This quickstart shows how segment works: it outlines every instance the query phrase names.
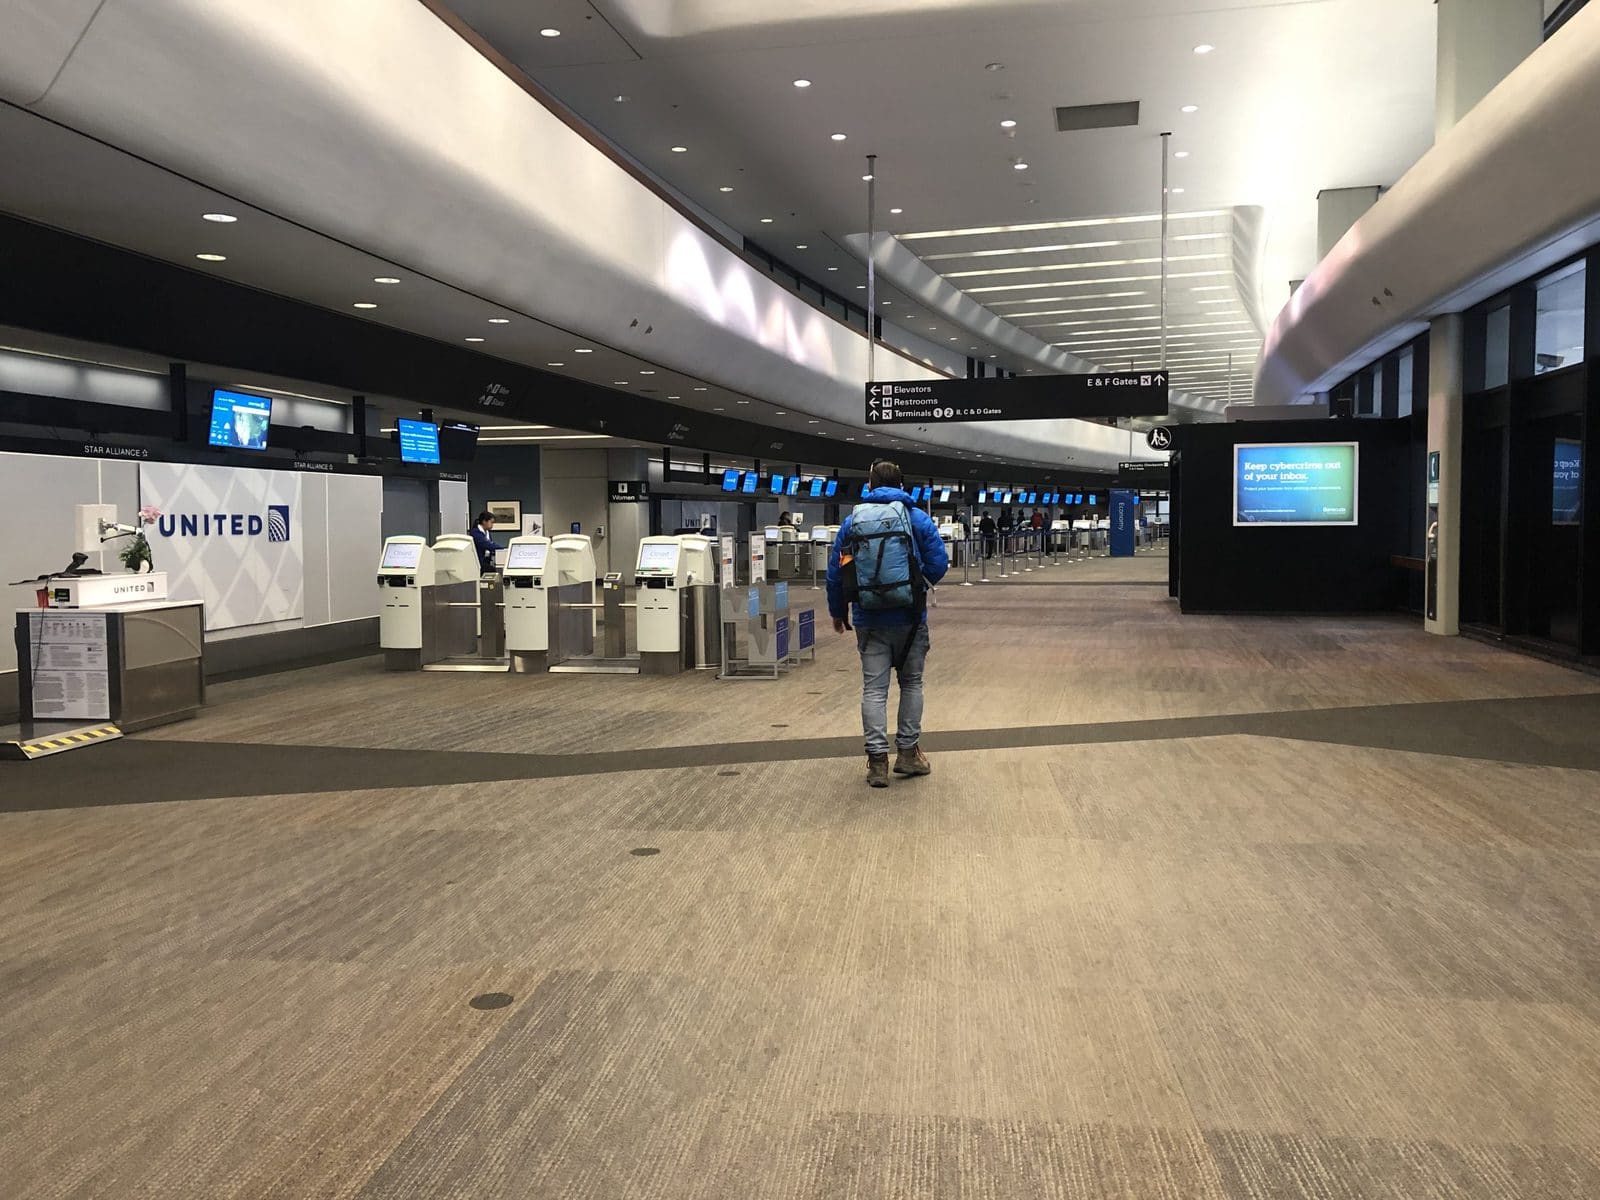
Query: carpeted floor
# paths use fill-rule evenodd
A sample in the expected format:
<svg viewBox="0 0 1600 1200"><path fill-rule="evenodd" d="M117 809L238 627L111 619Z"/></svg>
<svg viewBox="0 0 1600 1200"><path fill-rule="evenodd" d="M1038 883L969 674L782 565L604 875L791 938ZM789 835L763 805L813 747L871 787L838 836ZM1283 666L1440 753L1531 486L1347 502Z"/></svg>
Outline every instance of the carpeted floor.
<svg viewBox="0 0 1600 1200"><path fill-rule="evenodd" d="M200 720L33 764L0 767L0 1195L21 1197L812 1198L1593 1200L1600 1179L1600 680L1460 639L1429 639L1406 620L1179 618L1141 560L1120 581L1095 564L941 592L929 665L929 777L871 793L861 784L853 647L829 640L816 661L771 685L680 679L387 675L361 660L220 686Z"/></svg>

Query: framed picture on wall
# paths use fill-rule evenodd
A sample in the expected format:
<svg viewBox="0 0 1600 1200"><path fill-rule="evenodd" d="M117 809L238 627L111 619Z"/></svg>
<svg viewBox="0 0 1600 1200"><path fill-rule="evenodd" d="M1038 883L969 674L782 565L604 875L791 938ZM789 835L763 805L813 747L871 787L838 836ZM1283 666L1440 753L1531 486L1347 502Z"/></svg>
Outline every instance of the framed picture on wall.
<svg viewBox="0 0 1600 1200"><path fill-rule="evenodd" d="M544 520L542 512L533 514L524 514L522 518L521 531L524 536L540 535L544 533Z"/></svg>
<svg viewBox="0 0 1600 1200"><path fill-rule="evenodd" d="M492 515L497 526L517 530L521 528L521 506L520 501L487 501L485 510Z"/></svg>

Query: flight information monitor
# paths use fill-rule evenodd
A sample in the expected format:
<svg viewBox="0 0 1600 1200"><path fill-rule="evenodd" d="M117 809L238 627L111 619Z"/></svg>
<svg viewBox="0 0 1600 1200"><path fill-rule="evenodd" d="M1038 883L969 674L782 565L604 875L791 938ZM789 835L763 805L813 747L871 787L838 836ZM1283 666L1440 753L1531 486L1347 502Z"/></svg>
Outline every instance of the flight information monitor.
<svg viewBox="0 0 1600 1200"><path fill-rule="evenodd" d="M263 450L267 449L272 405L270 398L217 389L214 392L208 443L214 446L248 450Z"/></svg>
<svg viewBox="0 0 1600 1200"><path fill-rule="evenodd" d="M913 503L916 503L920 501L923 490L922 486L917 486L912 489L911 496Z"/></svg>
<svg viewBox="0 0 1600 1200"><path fill-rule="evenodd" d="M657 543L645 542L640 545L636 571L641 574L676 575L680 548L677 543Z"/></svg>
<svg viewBox="0 0 1600 1200"><path fill-rule="evenodd" d="M511 545L505 565L509 570L542 570L545 565L548 549L548 542L516 542Z"/></svg>
<svg viewBox="0 0 1600 1200"><path fill-rule="evenodd" d="M794 496L798 494L802 480L797 475L789 478L786 490L787 496Z"/></svg>
<svg viewBox="0 0 1600 1200"><path fill-rule="evenodd" d="M770 492L775 495L782 495L785 485L785 476L778 474L771 475L769 486Z"/></svg>
<svg viewBox="0 0 1600 1200"><path fill-rule="evenodd" d="M825 480L820 477L816 477L810 481L809 494L811 498L818 498L822 497Z"/></svg>
<svg viewBox="0 0 1600 1200"><path fill-rule="evenodd" d="M439 427L432 423L399 418L397 425L401 461L407 463L440 464Z"/></svg>
<svg viewBox="0 0 1600 1200"><path fill-rule="evenodd" d="M838 485L838 480L834 479L829 479L826 484L824 493L826 498L832 498L836 496Z"/></svg>
<svg viewBox="0 0 1600 1200"><path fill-rule="evenodd" d="M1234 446L1233 521L1234 526L1357 526L1358 445L1354 442L1323 442L1319 443L1243 444Z"/></svg>
<svg viewBox="0 0 1600 1200"><path fill-rule="evenodd" d="M988 491L979 491L977 498L977 503L981 505L988 503Z"/></svg>
<svg viewBox="0 0 1600 1200"><path fill-rule="evenodd" d="M741 493L746 495L753 494L757 491L759 480L759 476L754 472L746 472L741 487Z"/></svg>
<svg viewBox="0 0 1600 1200"><path fill-rule="evenodd" d="M736 469L724 470L721 489L725 492L736 492L739 488L742 472Z"/></svg>
<svg viewBox="0 0 1600 1200"><path fill-rule="evenodd" d="M949 503L952 493L952 488L943 488L940 493L939 500L940 503Z"/></svg>
<svg viewBox="0 0 1600 1200"><path fill-rule="evenodd" d="M388 542L385 547L379 569L392 570L415 570L419 564L423 545L419 542Z"/></svg>

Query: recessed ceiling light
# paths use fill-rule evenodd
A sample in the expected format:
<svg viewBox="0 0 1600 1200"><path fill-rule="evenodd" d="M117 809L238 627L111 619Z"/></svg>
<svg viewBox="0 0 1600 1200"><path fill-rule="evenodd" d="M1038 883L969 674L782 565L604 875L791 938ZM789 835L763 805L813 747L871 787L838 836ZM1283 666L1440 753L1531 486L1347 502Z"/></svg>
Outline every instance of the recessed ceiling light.
<svg viewBox="0 0 1600 1200"><path fill-rule="evenodd" d="M1198 111L1198 106L1193 104L1191 104L1182 106L1181 111L1189 115Z"/></svg>
<svg viewBox="0 0 1600 1200"><path fill-rule="evenodd" d="M1193 48L1194 53L1198 55L1203 55L1211 53L1215 49L1214 45L1202 43Z"/></svg>
<svg viewBox="0 0 1600 1200"><path fill-rule="evenodd" d="M1004 68L1004 64L997 62L991 62L986 64L984 69L991 72L1003 70Z"/></svg>
<svg viewBox="0 0 1600 1200"><path fill-rule="evenodd" d="M213 253L198 253L195 258L205 261L212 262L221 262L226 261L226 256Z"/></svg>
<svg viewBox="0 0 1600 1200"><path fill-rule="evenodd" d="M1180 159L1184 159L1190 156L1190 152L1185 150L1175 152L1174 157Z"/></svg>
<svg viewBox="0 0 1600 1200"><path fill-rule="evenodd" d="M375 309L378 305L372 302L355 302L352 307L359 309Z"/></svg>
<svg viewBox="0 0 1600 1200"><path fill-rule="evenodd" d="M953 336L952 336L947 340L954 341L958 341L957 337Z"/></svg>
<svg viewBox="0 0 1600 1200"><path fill-rule="evenodd" d="M669 395L667 398L670 400L676 400L681 399L681 396L677 395Z"/></svg>
<svg viewBox="0 0 1600 1200"><path fill-rule="evenodd" d="M936 331L936 326L930 326L927 328L931 331Z"/></svg>
<svg viewBox="0 0 1600 1200"><path fill-rule="evenodd" d="M546 363L547 367L552 367L554 368L563 367L566 363L559 361L555 361Z"/></svg>
<svg viewBox="0 0 1600 1200"><path fill-rule="evenodd" d="M847 134L840 132L835 132L830 135L831 141L840 142L847 140Z"/></svg>
<svg viewBox="0 0 1600 1200"><path fill-rule="evenodd" d="M874 179L874 175L870 173L864 175L860 178L865 182L869 182Z"/></svg>
<svg viewBox="0 0 1600 1200"><path fill-rule="evenodd" d="M220 223L235 223L238 218L232 215L223 213L204 213L203 219L211 222Z"/></svg>
<svg viewBox="0 0 1600 1200"><path fill-rule="evenodd" d="M508 318L490 318L487 323L501 325L510 323Z"/></svg>
<svg viewBox="0 0 1600 1200"><path fill-rule="evenodd" d="M1016 127L1017 123L1014 119L1005 119L1000 122L1001 128L1010 129Z"/></svg>
<svg viewBox="0 0 1600 1200"><path fill-rule="evenodd" d="M613 101L616 103L625 103L629 101L630 97L625 94L618 94L613 97Z"/></svg>
<svg viewBox="0 0 1600 1200"><path fill-rule="evenodd" d="M589 354L595 352L589 348L577 348L574 353L585 354Z"/></svg>
<svg viewBox="0 0 1600 1200"><path fill-rule="evenodd" d="M485 339L481 337L468 337L463 340L469 343L482 343Z"/></svg>
<svg viewBox="0 0 1600 1200"><path fill-rule="evenodd" d="M541 36L547 38L553 38L561 36L561 30L551 27L546 27L539 31Z"/></svg>
<svg viewBox="0 0 1600 1200"><path fill-rule="evenodd" d="M797 244L795 247L796 250L807 250L809 245L805 244Z"/></svg>
<svg viewBox="0 0 1600 1200"><path fill-rule="evenodd" d="M1174 187L1170 189L1172 194L1183 194L1186 190L1182 187Z"/></svg>
<svg viewBox="0 0 1600 1200"><path fill-rule="evenodd" d="M1013 170L1022 171L1029 169L1029 164L1025 162L1018 162L1013 164Z"/></svg>
<svg viewBox="0 0 1600 1200"><path fill-rule="evenodd" d="M840 268L836 266L830 266L826 268L830 272L837 272Z"/></svg>
<svg viewBox="0 0 1600 1200"><path fill-rule="evenodd" d="M656 372L652 369L642 369L638 372L642 375L654 375Z"/></svg>
<svg viewBox="0 0 1600 1200"><path fill-rule="evenodd" d="M760 223L773 223L774 219L770 217L764 217L760 219Z"/></svg>
<svg viewBox="0 0 1600 1200"><path fill-rule="evenodd" d="M627 386L630 381L624 380L614 380L614 386Z"/></svg>
<svg viewBox="0 0 1600 1200"><path fill-rule="evenodd" d="M865 284L856 285L856 290L865 290L866 286Z"/></svg>
<svg viewBox="0 0 1600 1200"><path fill-rule="evenodd" d="M816 419L808 419L808 423L815 424L820 423L819 419Z"/></svg>
<svg viewBox="0 0 1600 1200"><path fill-rule="evenodd" d="M708 390L708 388L704 386L696 386L692 389L697 392L704 392ZM740 403L745 403L745 401L740 401Z"/></svg>
<svg viewBox="0 0 1600 1200"><path fill-rule="evenodd" d="M891 208L890 211L892 215L898 215L903 213L903 208L897 207L895 208Z"/></svg>
<svg viewBox="0 0 1600 1200"><path fill-rule="evenodd" d="M687 147L675 145L670 148L671 152L676 153L687 153Z"/></svg>
<svg viewBox="0 0 1600 1200"><path fill-rule="evenodd" d="M885 299L887 300L882 301L882 304L886 306L891 304L893 301Z"/></svg>
<svg viewBox="0 0 1600 1200"><path fill-rule="evenodd" d="M740 399L735 402L739 405L747 405L750 403L748 400ZM696 389L699 390L706 390L704 389Z"/></svg>
<svg viewBox="0 0 1600 1200"><path fill-rule="evenodd" d="M811 81L808 79L801 78L793 80L793 86L800 89L808 88L812 85Z"/></svg>
<svg viewBox="0 0 1600 1200"><path fill-rule="evenodd" d="M725 408L721 406L714 406L712 411L716 412L720 412L725 411Z"/></svg>
<svg viewBox="0 0 1600 1200"><path fill-rule="evenodd" d="M378 284L389 285L398 284L400 281L397 277L375 277L373 282Z"/></svg>
<svg viewBox="0 0 1600 1200"><path fill-rule="evenodd" d="M776 416L785 416L788 414L782 410L778 410L774 412Z"/></svg>

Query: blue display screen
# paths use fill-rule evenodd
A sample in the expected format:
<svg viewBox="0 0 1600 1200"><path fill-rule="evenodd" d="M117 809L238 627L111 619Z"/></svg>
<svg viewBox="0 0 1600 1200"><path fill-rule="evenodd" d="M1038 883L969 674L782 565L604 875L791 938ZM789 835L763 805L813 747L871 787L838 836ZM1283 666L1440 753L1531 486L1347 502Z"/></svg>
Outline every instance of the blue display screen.
<svg viewBox="0 0 1600 1200"><path fill-rule="evenodd" d="M786 494L790 496L794 496L798 494L801 484L801 480L799 476L789 477Z"/></svg>
<svg viewBox="0 0 1600 1200"><path fill-rule="evenodd" d="M820 477L810 480L809 494L811 498L818 498L822 496L825 481Z"/></svg>
<svg viewBox="0 0 1600 1200"><path fill-rule="evenodd" d="M1581 488L1582 444L1577 440L1557 438L1554 442L1552 505L1552 522L1558 525L1576 525L1581 523Z"/></svg>
<svg viewBox="0 0 1600 1200"><path fill-rule="evenodd" d="M1096 495L1090 494L1088 497L1088 503L1092 506L1097 506L1098 500Z"/></svg>
<svg viewBox="0 0 1600 1200"><path fill-rule="evenodd" d="M725 492L736 492L740 486L741 471L734 469L724 470L721 489Z"/></svg>
<svg viewBox="0 0 1600 1200"><path fill-rule="evenodd" d="M1235 445L1233 525L1357 525L1358 446L1353 442L1322 443L1244 444Z"/></svg>
<svg viewBox="0 0 1600 1200"><path fill-rule="evenodd" d="M987 491L979 491L977 498L977 503L981 505L988 503L988 495Z"/></svg>
<svg viewBox="0 0 1600 1200"><path fill-rule="evenodd" d="M437 425L429 422L399 419L397 423L401 460L407 463L440 464L439 430Z"/></svg>
<svg viewBox="0 0 1600 1200"><path fill-rule="evenodd" d="M785 485L785 476L779 474L775 474L770 478L769 488L772 494L777 495L783 494Z"/></svg>
<svg viewBox="0 0 1600 1200"><path fill-rule="evenodd" d="M214 393L208 443L214 446L251 450L263 450L267 449L272 405L272 399L218 389Z"/></svg>
<svg viewBox="0 0 1600 1200"><path fill-rule="evenodd" d="M825 496L831 498L836 496L838 485L837 479L831 479L826 482L825 491Z"/></svg>
<svg viewBox="0 0 1600 1200"><path fill-rule="evenodd" d="M744 474L741 490L743 494L754 494L757 490L759 482L759 476L754 472L748 472Z"/></svg>
<svg viewBox="0 0 1600 1200"><path fill-rule="evenodd" d="M912 489L911 496L913 503L919 502L923 491L923 487L917 486Z"/></svg>

